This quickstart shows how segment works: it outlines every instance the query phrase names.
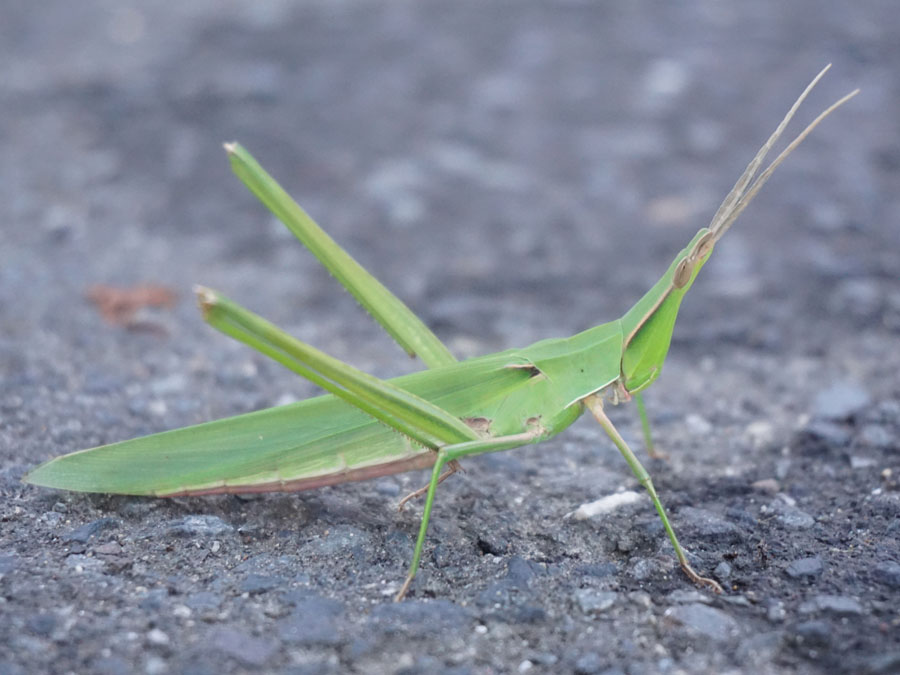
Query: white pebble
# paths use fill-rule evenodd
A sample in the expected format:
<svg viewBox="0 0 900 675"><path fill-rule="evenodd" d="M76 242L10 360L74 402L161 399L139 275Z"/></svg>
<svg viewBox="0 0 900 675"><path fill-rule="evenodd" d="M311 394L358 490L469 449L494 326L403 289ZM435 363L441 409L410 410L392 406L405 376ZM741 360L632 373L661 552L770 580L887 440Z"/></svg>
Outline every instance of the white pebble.
<svg viewBox="0 0 900 675"><path fill-rule="evenodd" d="M710 433L713 428L711 423L699 414L693 413L686 416L685 423L688 428L693 434L700 435L705 435Z"/></svg>
<svg viewBox="0 0 900 675"><path fill-rule="evenodd" d="M160 646L164 646L169 644L170 640L169 636L163 631L157 628L153 628L147 634L147 640L149 644Z"/></svg>
<svg viewBox="0 0 900 675"><path fill-rule="evenodd" d="M632 491L624 491L604 497L593 502L583 504L575 511L571 515L577 520L585 520L603 514L609 513L623 506L635 503L642 497L636 492Z"/></svg>

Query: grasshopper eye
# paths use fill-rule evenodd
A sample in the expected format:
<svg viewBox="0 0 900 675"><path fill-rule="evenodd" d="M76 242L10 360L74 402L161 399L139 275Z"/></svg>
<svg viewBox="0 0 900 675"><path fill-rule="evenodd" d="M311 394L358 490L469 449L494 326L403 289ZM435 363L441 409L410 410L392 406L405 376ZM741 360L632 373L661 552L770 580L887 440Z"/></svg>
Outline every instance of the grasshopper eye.
<svg viewBox="0 0 900 675"><path fill-rule="evenodd" d="M698 243L697 247L695 250L695 255L697 259L701 259L708 255L711 251L715 242L715 236L712 232L708 232Z"/></svg>
<svg viewBox="0 0 900 675"><path fill-rule="evenodd" d="M673 285L677 288L683 288L688 282L690 280L693 267L691 256L688 256L680 261L675 271L673 278Z"/></svg>

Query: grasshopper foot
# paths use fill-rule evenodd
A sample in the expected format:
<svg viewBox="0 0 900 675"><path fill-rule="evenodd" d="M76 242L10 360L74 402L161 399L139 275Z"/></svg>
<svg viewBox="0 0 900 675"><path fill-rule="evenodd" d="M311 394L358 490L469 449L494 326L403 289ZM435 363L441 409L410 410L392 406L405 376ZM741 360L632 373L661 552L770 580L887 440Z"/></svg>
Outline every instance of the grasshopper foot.
<svg viewBox="0 0 900 675"><path fill-rule="evenodd" d="M421 488L410 493L400 500L397 509L401 513L404 507L410 500L415 499L427 493L430 485L426 485ZM451 460L448 464L448 469L438 478L438 485L450 476L459 471L465 471L463 469L457 460Z"/></svg>
<svg viewBox="0 0 900 675"><path fill-rule="evenodd" d="M650 458L656 460L662 460L666 461L669 459L669 455L667 452L660 450L655 446L647 446L647 453Z"/></svg>
<svg viewBox="0 0 900 675"><path fill-rule="evenodd" d="M723 594L723 589L719 583L711 578L703 577L696 573L686 561L681 562L681 566L686 575L698 586L705 587L711 590L717 594Z"/></svg>
<svg viewBox="0 0 900 675"><path fill-rule="evenodd" d="M400 500L397 507L397 512L402 512L407 502L414 499L419 497L428 492L428 486L423 487L410 493Z"/></svg>

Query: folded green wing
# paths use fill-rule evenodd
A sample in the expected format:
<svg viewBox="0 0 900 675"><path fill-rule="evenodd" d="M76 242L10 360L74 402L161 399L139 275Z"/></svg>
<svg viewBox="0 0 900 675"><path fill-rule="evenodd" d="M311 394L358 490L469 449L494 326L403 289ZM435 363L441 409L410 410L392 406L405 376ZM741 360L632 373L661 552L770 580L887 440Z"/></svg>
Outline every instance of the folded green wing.
<svg viewBox="0 0 900 675"><path fill-rule="evenodd" d="M327 395L292 404L76 452L50 460L29 473L24 480L32 484L77 491L161 496L184 493L266 490L298 489L380 475L374 467L388 467L381 475L431 465L435 454L335 397ZM511 353L501 353L395 379L390 382L431 401L460 417L478 416L481 411L489 410L528 380L528 371L508 367Z"/></svg>

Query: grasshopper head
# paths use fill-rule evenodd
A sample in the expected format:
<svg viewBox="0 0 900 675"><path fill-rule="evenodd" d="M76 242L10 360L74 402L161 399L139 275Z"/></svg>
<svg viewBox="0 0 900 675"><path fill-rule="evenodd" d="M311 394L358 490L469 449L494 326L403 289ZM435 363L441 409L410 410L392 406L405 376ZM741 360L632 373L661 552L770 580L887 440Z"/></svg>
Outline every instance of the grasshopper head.
<svg viewBox="0 0 900 675"><path fill-rule="evenodd" d="M635 393L649 386L658 376L667 353L681 300L708 259L715 245L752 200L774 171L820 122L839 106L857 94L858 90L851 92L830 106L802 131L771 163L764 171L756 175L768 153L777 141L800 105L818 81L830 67L829 65L818 74L793 105L775 131L758 152L720 206L708 227L700 230L684 250L680 252L661 279L652 288L621 320L624 338L620 383L628 393Z"/></svg>
<svg viewBox="0 0 900 675"><path fill-rule="evenodd" d="M625 339L621 367L621 376L626 392L635 393L649 386L658 376L668 351L677 315L682 299L692 285L699 271L709 258L716 243L715 232L704 227L694 237L688 245L678 254L662 277L621 320Z"/></svg>

